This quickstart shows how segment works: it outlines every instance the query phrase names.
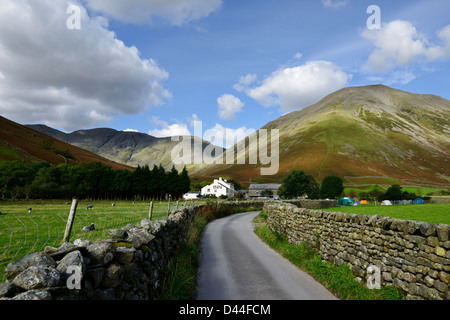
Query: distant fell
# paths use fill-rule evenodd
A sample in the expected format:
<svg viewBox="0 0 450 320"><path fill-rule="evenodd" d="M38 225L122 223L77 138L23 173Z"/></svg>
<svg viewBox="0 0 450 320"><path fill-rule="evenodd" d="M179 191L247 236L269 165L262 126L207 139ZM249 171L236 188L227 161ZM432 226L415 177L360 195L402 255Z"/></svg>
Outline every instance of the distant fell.
<svg viewBox="0 0 450 320"><path fill-rule="evenodd" d="M148 165L151 167L154 165L162 165L166 170L170 170L173 165L171 154L172 150L180 141L172 141L172 137L165 137L161 138L138 132L119 131L111 128L99 128L84 130L79 130L69 133L62 132L44 125L39 124L37 125L26 125L29 127L52 136L65 142L90 151L113 161L134 167ZM211 143L201 139L202 150ZM174 166L179 170L182 166ZM221 153L224 148L219 148ZM200 139L192 137L190 139Z"/></svg>

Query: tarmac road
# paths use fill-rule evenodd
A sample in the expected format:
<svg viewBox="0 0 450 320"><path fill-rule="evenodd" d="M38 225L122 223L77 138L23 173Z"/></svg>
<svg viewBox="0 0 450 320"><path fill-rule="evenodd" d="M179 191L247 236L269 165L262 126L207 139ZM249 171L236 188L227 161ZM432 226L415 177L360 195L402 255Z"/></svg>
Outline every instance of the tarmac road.
<svg viewBox="0 0 450 320"><path fill-rule="evenodd" d="M287 260L259 239L253 231L252 219L260 212L247 212L233 215L210 222L206 227L202 239L196 300L331 300L337 298L309 275L293 265Z"/></svg>

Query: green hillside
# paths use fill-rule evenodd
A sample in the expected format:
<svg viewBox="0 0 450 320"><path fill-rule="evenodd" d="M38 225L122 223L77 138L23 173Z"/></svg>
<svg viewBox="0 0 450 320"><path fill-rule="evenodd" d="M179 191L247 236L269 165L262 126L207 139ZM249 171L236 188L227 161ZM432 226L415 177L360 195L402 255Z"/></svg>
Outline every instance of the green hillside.
<svg viewBox="0 0 450 320"><path fill-rule="evenodd" d="M344 177L366 177L363 184L371 185L378 184L381 178L388 186L394 181L404 185L444 188L450 186L450 120L448 116L450 109L450 101L435 96L414 94L394 89L381 85L373 86L345 88L327 96L317 103L305 109L287 114L265 125L262 129L278 129L280 134L280 168L275 176L259 176L259 165L217 165L205 166L193 173L200 178L209 179L219 175L237 180L243 183L260 180L267 182L279 181L291 170L300 168L320 181L328 175Z"/></svg>

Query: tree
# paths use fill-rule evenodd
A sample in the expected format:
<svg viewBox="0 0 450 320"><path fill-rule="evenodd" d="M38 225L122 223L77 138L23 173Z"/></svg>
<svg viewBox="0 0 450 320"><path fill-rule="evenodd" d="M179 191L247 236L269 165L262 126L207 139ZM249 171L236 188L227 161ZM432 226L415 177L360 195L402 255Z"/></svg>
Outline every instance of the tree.
<svg viewBox="0 0 450 320"><path fill-rule="evenodd" d="M391 200L391 201L395 200L399 200L403 199L402 187L400 185L396 184L390 186L384 194L384 200Z"/></svg>
<svg viewBox="0 0 450 320"><path fill-rule="evenodd" d="M282 184L279 189L278 194L282 197L290 199L305 195L315 195L315 191L318 191L315 181L312 176L306 174L301 170L293 170L282 180Z"/></svg>
<svg viewBox="0 0 450 320"><path fill-rule="evenodd" d="M321 188L320 190L320 194L322 198L336 198L341 196L344 190L342 178L335 176L327 176L322 182Z"/></svg>
<svg viewBox="0 0 450 320"><path fill-rule="evenodd" d="M185 165L179 176L179 184L177 192L180 194L182 194L188 192L190 189L190 184L191 182Z"/></svg>
<svg viewBox="0 0 450 320"><path fill-rule="evenodd" d="M227 179L227 182L233 184L234 188L237 192L237 190L242 190L243 188L239 182L233 179Z"/></svg>

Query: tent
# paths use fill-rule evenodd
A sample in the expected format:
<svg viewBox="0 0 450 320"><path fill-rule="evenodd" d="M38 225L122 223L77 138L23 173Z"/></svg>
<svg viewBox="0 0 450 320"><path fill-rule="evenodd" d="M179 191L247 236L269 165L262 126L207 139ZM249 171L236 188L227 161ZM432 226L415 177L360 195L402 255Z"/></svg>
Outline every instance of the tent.
<svg viewBox="0 0 450 320"><path fill-rule="evenodd" d="M353 201L352 199L347 197L343 197L338 200L338 205L351 206L353 205Z"/></svg>
<svg viewBox="0 0 450 320"><path fill-rule="evenodd" d="M419 198L417 198L412 202L415 204L424 204L425 203L423 199Z"/></svg>
<svg viewBox="0 0 450 320"><path fill-rule="evenodd" d="M381 203L381 205L392 205L391 201L387 200L383 200Z"/></svg>
<svg viewBox="0 0 450 320"><path fill-rule="evenodd" d="M361 204L368 204L367 200L361 200Z"/></svg>

